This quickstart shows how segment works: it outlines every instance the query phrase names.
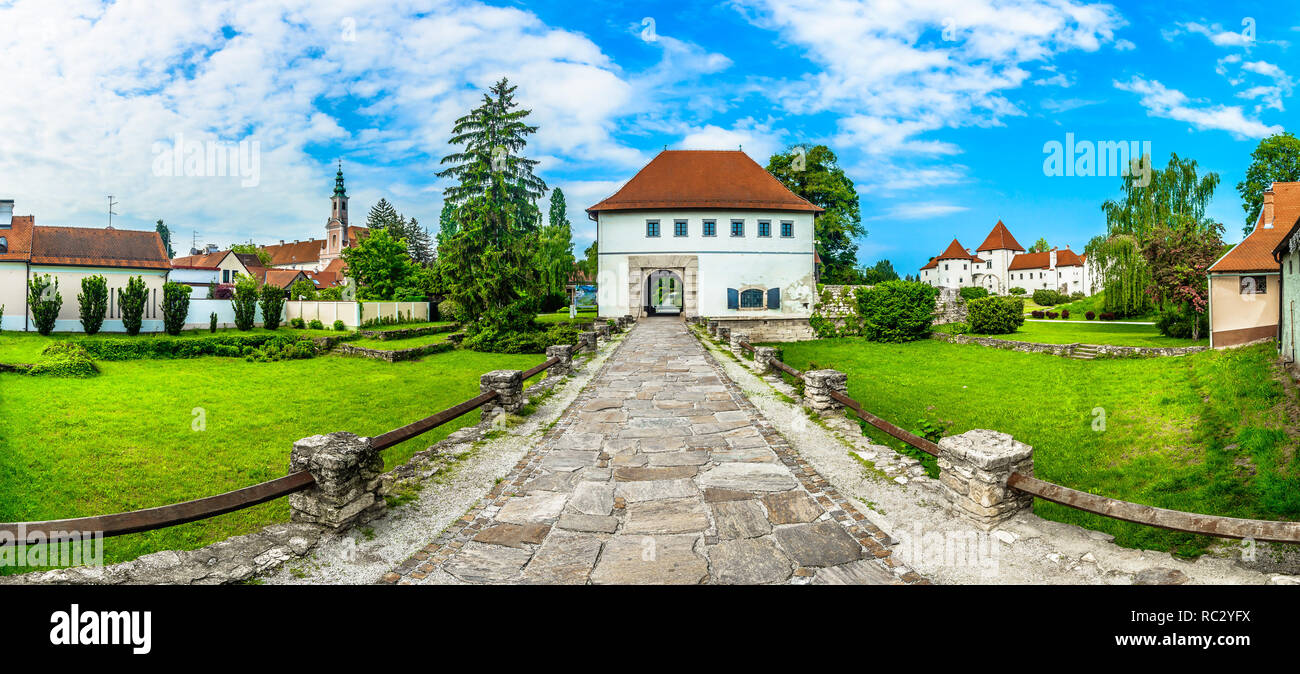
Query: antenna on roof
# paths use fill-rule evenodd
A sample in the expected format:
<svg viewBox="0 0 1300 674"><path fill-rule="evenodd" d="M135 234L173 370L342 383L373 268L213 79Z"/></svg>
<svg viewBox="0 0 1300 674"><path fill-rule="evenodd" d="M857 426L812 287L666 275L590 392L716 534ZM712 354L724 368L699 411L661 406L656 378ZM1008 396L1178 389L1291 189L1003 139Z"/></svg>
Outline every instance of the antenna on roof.
<svg viewBox="0 0 1300 674"><path fill-rule="evenodd" d="M119 204L113 200L113 195L107 195L108 203L108 227L112 227L112 216L117 214L112 210L115 205Z"/></svg>

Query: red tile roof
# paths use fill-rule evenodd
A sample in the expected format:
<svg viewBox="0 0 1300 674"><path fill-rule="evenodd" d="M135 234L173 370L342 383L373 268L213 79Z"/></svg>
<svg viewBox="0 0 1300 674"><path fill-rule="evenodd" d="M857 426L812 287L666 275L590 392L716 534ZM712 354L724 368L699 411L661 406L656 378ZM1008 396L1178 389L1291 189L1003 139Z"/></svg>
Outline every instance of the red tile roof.
<svg viewBox="0 0 1300 674"><path fill-rule="evenodd" d="M981 245L974 250L978 251L1007 250L1020 251L1026 251L1014 238L1002 221L999 220Z"/></svg>
<svg viewBox="0 0 1300 674"><path fill-rule="evenodd" d="M1022 253L1014 256L1008 267L1008 271L1031 269L1050 269L1050 251L1031 253ZM1072 266L1083 266L1083 258L1067 248L1057 250L1057 267Z"/></svg>
<svg viewBox="0 0 1300 674"><path fill-rule="evenodd" d="M938 262L937 258L932 258L928 263L921 268L921 270L936 268Z"/></svg>
<svg viewBox="0 0 1300 674"><path fill-rule="evenodd" d="M936 260L955 259L973 260L977 258L971 255L955 238L945 250L945 251L935 258Z"/></svg>
<svg viewBox="0 0 1300 674"><path fill-rule="evenodd" d="M185 256L172 259L171 263L173 267L215 268L229 251L227 250L217 251L217 252Z"/></svg>
<svg viewBox="0 0 1300 674"><path fill-rule="evenodd" d="M282 244L268 245L263 248L271 255L271 265L276 266L317 262L325 246L325 240L308 240ZM349 239L353 238L350 231Z"/></svg>
<svg viewBox="0 0 1300 674"><path fill-rule="evenodd" d="M285 269L267 269L263 268L262 279L263 283L274 285L281 288L288 289L299 277L306 278L306 276L301 270Z"/></svg>
<svg viewBox="0 0 1300 674"><path fill-rule="evenodd" d="M684 208L712 208L753 209L820 213L823 209L796 195L742 151L705 151L665 150L658 155L612 196L587 209L590 217L602 211Z"/></svg>
<svg viewBox="0 0 1300 674"><path fill-rule="evenodd" d="M34 264L50 264L147 269L170 269L170 262L160 236L154 231L146 231L56 226L33 226L30 262Z"/></svg>
<svg viewBox="0 0 1300 674"><path fill-rule="evenodd" d="M1264 223L1262 211L1253 231L1207 270L1211 273L1255 272L1279 271L1279 263L1273 258L1273 250L1286 238L1289 224L1300 218L1300 182L1273 183L1274 199L1274 220L1270 223Z"/></svg>
<svg viewBox="0 0 1300 674"><path fill-rule="evenodd" d="M0 230L0 235L6 239L7 252L0 252L0 261L27 261L30 257L32 231L34 227L34 216L13 216L10 229Z"/></svg>

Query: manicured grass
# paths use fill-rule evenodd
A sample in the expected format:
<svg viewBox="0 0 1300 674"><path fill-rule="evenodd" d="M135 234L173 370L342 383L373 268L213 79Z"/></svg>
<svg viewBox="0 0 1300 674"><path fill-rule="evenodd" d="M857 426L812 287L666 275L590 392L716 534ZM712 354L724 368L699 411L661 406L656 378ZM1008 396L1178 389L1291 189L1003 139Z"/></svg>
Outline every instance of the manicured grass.
<svg viewBox="0 0 1300 674"><path fill-rule="evenodd" d="M576 319L570 319L568 309L553 313L542 313L537 315L536 322L547 324L574 322L590 322L596 320L598 313L594 310L578 311Z"/></svg>
<svg viewBox="0 0 1300 674"><path fill-rule="evenodd" d="M479 394L479 375L495 369L526 369L542 361L541 354L509 355L454 351L400 364L328 355L312 359L250 364L238 358L207 357L171 360L100 361L101 375L88 379L59 379L0 373L0 522L27 521L106 514L180 502L251 485L286 474L292 442L311 435L343 430L370 436L410 423ZM116 562L161 549L192 549L289 518L286 498L248 509L171 528L105 539L105 562ZM384 452L386 466L393 467L456 429L479 421L474 412ZM193 430L197 410L202 410L205 430Z"/></svg>
<svg viewBox="0 0 1300 674"><path fill-rule="evenodd" d="M385 350L396 350L445 342L454 333L449 332L396 339L382 340L366 338L352 341L354 345L372 349Z"/></svg>
<svg viewBox="0 0 1300 674"><path fill-rule="evenodd" d="M32 363L45 347L55 340L80 339L100 340L104 339L159 340L170 340L208 337L216 335L246 335L275 334L314 337L351 335L351 331L297 329L281 326L277 331L270 331L263 328L254 328L248 331L240 331L234 328L218 329L214 334L206 329L182 331L180 335L172 336L162 333L141 333L135 336L130 336L123 333L100 332L90 337L81 332L53 333L46 337L34 332L22 332L8 331L0 332L0 363Z"/></svg>
<svg viewBox="0 0 1300 674"><path fill-rule="evenodd" d="M389 325L380 325L360 328L363 330L370 331L391 331L430 327L438 327L455 325L455 321L434 321L432 322L424 322L404 323Z"/></svg>
<svg viewBox="0 0 1300 674"><path fill-rule="evenodd" d="M1079 360L928 340L894 345L849 338L774 345L784 349L783 361L798 369L831 368L848 372L849 392L866 410L912 431L946 427L945 436L981 427L1008 433L1035 448L1035 472L1039 478L1088 492L1144 504L1199 513L1263 519L1300 519L1300 466L1297 462L1297 395L1294 387L1282 384L1271 345L1200 353L1176 358ZM1169 550L1182 555L1200 554L1212 539L1122 522L1039 500L1034 507L1039 516L1112 533L1123 546ZM893 448L902 444L869 427L871 436Z"/></svg>
<svg viewBox="0 0 1300 674"><path fill-rule="evenodd" d="M1083 343L1147 347L1166 347L1208 345L1208 338L1197 340L1172 338L1161 335L1153 325L1135 325L1093 321L1081 323L1057 319L1056 321L1027 321L1014 333L995 335L979 335L993 338L1049 344ZM952 325L935 326L936 331L953 332Z"/></svg>
<svg viewBox="0 0 1300 674"><path fill-rule="evenodd" d="M1059 313L1063 310L1067 310L1071 313L1068 319L1059 318L1054 320L1086 321L1086 311L1092 311L1099 316L1104 310L1104 291L1072 302L1046 307L1035 306L1031 300L1026 300L1026 315L1033 309L1045 311L1055 311ZM1123 321L1148 322L1154 322L1157 317L1155 311L1140 315L1116 319Z"/></svg>

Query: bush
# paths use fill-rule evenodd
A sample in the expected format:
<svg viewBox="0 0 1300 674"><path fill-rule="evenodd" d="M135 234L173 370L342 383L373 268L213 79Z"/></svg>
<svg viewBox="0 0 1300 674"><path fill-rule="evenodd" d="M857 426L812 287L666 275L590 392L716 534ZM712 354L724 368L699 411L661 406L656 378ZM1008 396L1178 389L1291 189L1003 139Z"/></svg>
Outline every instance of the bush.
<svg viewBox="0 0 1300 674"><path fill-rule="evenodd" d="M296 317L289 320L289 326L296 329L303 329L307 326L305 322L301 317Z"/></svg>
<svg viewBox="0 0 1300 674"><path fill-rule="evenodd" d="M476 351L513 354L524 353L544 353L547 346L562 344L576 344L581 328L568 324L554 324L545 329L538 329L518 331L505 330L490 326L480 328L472 334L467 336L463 343L465 348Z"/></svg>
<svg viewBox="0 0 1300 674"><path fill-rule="evenodd" d="M258 295L257 280L247 275L239 275L234 286L233 303L236 328L241 331L249 331L254 325L256 314Z"/></svg>
<svg viewBox="0 0 1300 674"><path fill-rule="evenodd" d="M101 275L93 275L81 279L81 287L82 291L77 297L79 305L80 321L86 335L95 335L101 328L108 308L108 291L105 278Z"/></svg>
<svg viewBox="0 0 1300 674"><path fill-rule="evenodd" d="M1090 321L1095 319L1096 315L1094 311L1088 310L1085 314L1085 319Z"/></svg>
<svg viewBox="0 0 1300 674"><path fill-rule="evenodd" d="M318 293L314 285L311 281L304 279L299 279L290 286L287 297L291 300L302 300L313 301L317 299Z"/></svg>
<svg viewBox="0 0 1300 674"><path fill-rule="evenodd" d="M1039 310L1031 310L1031 316L1036 319L1041 319L1045 317L1044 311Z"/></svg>
<svg viewBox="0 0 1300 674"><path fill-rule="evenodd" d="M453 320L464 323L464 313L460 304L455 301L450 299L445 299L437 305L437 311L441 320Z"/></svg>
<svg viewBox="0 0 1300 674"><path fill-rule="evenodd" d="M144 309L148 294L146 284L139 275L128 279L127 286L120 292L119 307L125 331L129 335L134 336L138 334L141 328Z"/></svg>
<svg viewBox="0 0 1300 674"><path fill-rule="evenodd" d="M1056 319L1059 315L1059 313L1054 311L1047 311L1046 315L1048 319Z"/></svg>
<svg viewBox="0 0 1300 674"><path fill-rule="evenodd" d="M905 342L925 338L930 333L936 299L940 289L924 283L912 281L890 280L868 288L859 288L855 292L864 335L871 341L888 342Z"/></svg>
<svg viewBox="0 0 1300 674"><path fill-rule="evenodd" d="M1069 298L1056 290L1044 289L1039 289L1034 291L1032 298L1036 304L1044 306L1050 306L1066 302Z"/></svg>
<svg viewBox="0 0 1300 674"><path fill-rule="evenodd" d="M1115 320L1116 317L1114 313L1110 312L1102 312L1099 316L1100 319L1106 321Z"/></svg>
<svg viewBox="0 0 1300 674"><path fill-rule="evenodd" d="M1208 331L1208 319L1206 314L1191 314L1179 308L1161 311L1156 321L1156 326L1160 333L1169 337L1183 339L1191 339L1193 335L1193 326L1199 322L1199 329L1196 333L1197 336L1205 336Z"/></svg>
<svg viewBox="0 0 1300 674"><path fill-rule="evenodd" d="M1011 287L1008 292L1013 295L1022 295L1026 294L1026 290L1021 287Z"/></svg>
<svg viewBox="0 0 1300 674"><path fill-rule="evenodd" d="M218 317L216 312L212 312L210 315L210 322L209 329L211 333L215 333L217 330Z"/></svg>
<svg viewBox="0 0 1300 674"><path fill-rule="evenodd" d="M99 371L86 350L81 346L75 343L66 341L60 341L49 345L42 352L40 357L28 373L35 376L72 377L84 378L97 375Z"/></svg>
<svg viewBox="0 0 1300 674"><path fill-rule="evenodd" d="M312 319L308 325L309 329L318 330L323 330L324 326L322 322L317 319Z"/></svg>
<svg viewBox="0 0 1300 674"><path fill-rule="evenodd" d="M47 275L34 275L28 283L28 301L35 325L39 333L44 336L48 335L53 329L62 305L62 298L58 290L58 279Z"/></svg>
<svg viewBox="0 0 1300 674"><path fill-rule="evenodd" d="M213 355L226 355L237 356L255 352L266 343L282 336L278 334L235 334L177 338L162 336L141 339L115 338L78 339L71 342L81 346L92 357L98 360L119 361L127 360L188 358ZM308 338L282 337L289 340L296 339L312 341Z"/></svg>
<svg viewBox="0 0 1300 674"><path fill-rule="evenodd" d="M982 287L962 287L959 291L959 296L968 301L984 298L989 296L988 291Z"/></svg>
<svg viewBox="0 0 1300 674"><path fill-rule="evenodd" d="M191 286L176 282L166 282L163 287L163 312L164 328L168 335L179 335L183 328L190 304Z"/></svg>
<svg viewBox="0 0 1300 674"><path fill-rule="evenodd" d="M265 329L274 331L279 328L286 298L285 290L269 283L263 285L260 292L263 323Z"/></svg>
<svg viewBox="0 0 1300 674"><path fill-rule="evenodd" d="M262 344L260 348L245 351L245 360L251 362L264 362L297 359L313 358L317 353L315 345L311 339L303 337L299 338L283 335L276 335Z"/></svg>
<svg viewBox="0 0 1300 674"><path fill-rule="evenodd" d="M1068 319L1070 314L1069 310L1067 309L1062 309L1061 313L1061 317L1064 319Z"/></svg>
<svg viewBox="0 0 1300 674"><path fill-rule="evenodd" d="M986 297L968 302L968 312L971 332L979 334L1008 334L1016 331L1024 322L1024 300L1017 297Z"/></svg>
<svg viewBox="0 0 1300 674"><path fill-rule="evenodd" d="M1081 300L1085 298L1085 294L1081 291L1076 291L1070 294L1070 299L1074 301Z"/></svg>
<svg viewBox="0 0 1300 674"><path fill-rule="evenodd" d="M347 328L344 323L341 319L338 319L333 322L333 326L334 330L339 331L343 331Z"/></svg>
<svg viewBox="0 0 1300 674"><path fill-rule="evenodd" d="M234 286L231 284L220 284L210 291L210 298L213 299L232 300L234 296Z"/></svg>

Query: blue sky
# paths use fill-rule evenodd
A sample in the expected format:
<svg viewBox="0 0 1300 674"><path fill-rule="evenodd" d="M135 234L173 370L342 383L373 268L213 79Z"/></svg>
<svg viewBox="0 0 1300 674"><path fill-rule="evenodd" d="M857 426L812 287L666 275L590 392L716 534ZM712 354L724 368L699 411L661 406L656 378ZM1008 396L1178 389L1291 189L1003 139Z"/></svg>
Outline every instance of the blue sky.
<svg viewBox="0 0 1300 674"><path fill-rule="evenodd" d="M1210 213L1237 241L1244 218L1235 188L1260 137L1293 127L1300 13L1295 3L1095 3L1082 0L885 3L814 0L695 3L438 2L210 3L188 8L165 2L17 2L0 2L0 24L29 28L0 34L0 72L19 95L0 100L0 197L16 199L16 213L35 213L38 223L103 226L108 193L120 203L114 225L144 229L161 217L172 226L178 250L188 247L192 234L223 246L240 239L265 243L322 235L335 159L342 158L357 216L381 196L433 227L445 185L434 176L453 121L494 78L510 76L541 128L530 148L550 186L565 189L580 251L595 232L581 210L610 193L662 148L743 148L762 164L772 152L796 144L827 143L858 186L867 236L859 241L862 263L888 257L901 273L912 272L955 237L974 247L1000 218L1026 247L1039 237L1078 250L1105 226L1099 203L1118 194L1120 178L1044 175L1044 144L1073 134L1079 140L1149 142L1158 168L1175 152L1222 176ZM176 137L244 150L253 169L170 175Z"/></svg>

